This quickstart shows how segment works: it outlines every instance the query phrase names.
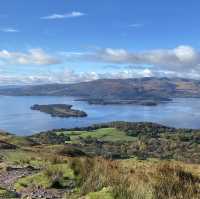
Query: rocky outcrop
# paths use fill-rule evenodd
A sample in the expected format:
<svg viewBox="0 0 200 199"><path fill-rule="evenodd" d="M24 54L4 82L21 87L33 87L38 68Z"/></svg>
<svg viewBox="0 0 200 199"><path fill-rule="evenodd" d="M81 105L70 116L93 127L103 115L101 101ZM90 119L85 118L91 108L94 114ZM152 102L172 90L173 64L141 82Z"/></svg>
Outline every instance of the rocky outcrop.
<svg viewBox="0 0 200 199"><path fill-rule="evenodd" d="M4 141L1 141L0 139L0 149L16 149L17 147L17 146L10 144Z"/></svg>

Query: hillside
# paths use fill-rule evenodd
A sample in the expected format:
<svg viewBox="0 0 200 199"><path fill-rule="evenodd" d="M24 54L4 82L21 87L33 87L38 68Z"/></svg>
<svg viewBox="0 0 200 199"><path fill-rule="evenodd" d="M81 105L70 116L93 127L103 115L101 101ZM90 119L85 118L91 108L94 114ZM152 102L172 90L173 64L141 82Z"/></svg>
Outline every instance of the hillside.
<svg viewBox="0 0 200 199"><path fill-rule="evenodd" d="M72 84L52 84L32 86L25 86L14 88L0 88L0 95L45 95L68 96L73 96L90 98L97 99L101 98L112 99L134 99L146 97L171 97L200 97L200 81L187 79L175 78L155 78L151 78L129 79L105 79L97 80L89 82L85 82Z"/></svg>
<svg viewBox="0 0 200 199"><path fill-rule="evenodd" d="M75 157L80 155L92 157L99 155L106 158L117 159L136 157L140 159L154 158L165 159L172 159L179 160L191 163L196 163L200 164L200 159L199 155L200 151L200 130L182 129L176 129L152 123L146 123L112 122L113 123L100 124L85 128L65 129L49 131L31 136L31 138L34 142L42 144L56 143L60 144L65 143L67 144L63 150L63 154Z"/></svg>
<svg viewBox="0 0 200 199"><path fill-rule="evenodd" d="M100 124L85 128L67 129L63 129L44 132L28 137L20 137L6 133L0 133L0 140L3 144L0 153L0 198L35 198L97 199L103 198L108 199L187 199L189 198L198 199L200 195L200 165L200 137L199 130L180 129L176 129L152 123L140 123L112 122L114 123Z"/></svg>

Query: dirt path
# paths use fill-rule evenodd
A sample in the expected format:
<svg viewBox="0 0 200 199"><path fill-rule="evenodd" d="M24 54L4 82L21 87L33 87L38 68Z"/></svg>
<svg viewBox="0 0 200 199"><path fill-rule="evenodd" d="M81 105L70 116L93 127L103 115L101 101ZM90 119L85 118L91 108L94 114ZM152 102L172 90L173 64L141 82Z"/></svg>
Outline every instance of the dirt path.
<svg viewBox="0 0 200 199"><path fill-rule="evenodd" d="M27 188L23 190L21 194L22 198L27 198L36 199L40 198L51 199L61 199L63 198L65 193L66 193L66 190L62 189L47 189L39 188L35 189L31 188Z"/></svg>
<svg viewBox="0 0 200 199"><path fill-rule="evenodd" d="M6 171L0 171L0 187L13 191L14 189L14 185L15 183L19 178L31 175L39 171L31 167L19 168L14 168L10 167L9 169L8 167Z"/></svg>
<svg viewBox="0 0 200 199"><path fill-rule="evenodd" d="M73 181L69 182L69 187L68 187L65 189L52 189L54 188L49 189L45 189L40 187L34 188L25 188L18 193L22 198L28 198L35 199L39 198L54 199L59 199L63 198L64 194L67 193L71 192L74 189L75 183L76 182ZM14 168L10 167L5 171L1 171L0 174L0 187L4 188L11 191L15 191L14 186L15 183L18 179L23 177L32 175L38 172L40 172L39 171L31 167L19 168Z"/></svg>

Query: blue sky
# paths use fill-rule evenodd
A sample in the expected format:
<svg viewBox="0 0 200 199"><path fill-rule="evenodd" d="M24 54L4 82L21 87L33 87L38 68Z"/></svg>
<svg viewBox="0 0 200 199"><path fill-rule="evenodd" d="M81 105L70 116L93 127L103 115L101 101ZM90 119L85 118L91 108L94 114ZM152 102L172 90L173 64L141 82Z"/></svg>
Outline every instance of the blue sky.
<svg viewBox="0 0 200 199"><path fill-rule="evenodd" d="M200 58L199 47L200 49L200 41L199 37L200 33L200 14L199 10L200 4L199 0L170 0L166 1L156 0L100 0L29 0L2 0L0 5L0 83L4 84L23 83L41 83L86 81L101 78L124 78L146 76L176 76L194 78L199 78Z"/></svg>

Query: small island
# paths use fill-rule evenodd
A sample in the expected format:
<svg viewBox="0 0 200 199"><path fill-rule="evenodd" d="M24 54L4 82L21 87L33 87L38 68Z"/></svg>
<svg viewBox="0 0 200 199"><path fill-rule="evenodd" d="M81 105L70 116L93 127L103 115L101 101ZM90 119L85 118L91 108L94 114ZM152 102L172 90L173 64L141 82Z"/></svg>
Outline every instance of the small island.
<svg viewBox="0 0 200 199"><path fill-rule="evenodd" d="M83 111L72 109L72 105L60 104L41 105L36 104L32 106L31 105L31 110L35 110L43 112L49 114L53 117L86 117L87 115L88 114Z"/></svg>

